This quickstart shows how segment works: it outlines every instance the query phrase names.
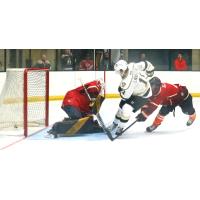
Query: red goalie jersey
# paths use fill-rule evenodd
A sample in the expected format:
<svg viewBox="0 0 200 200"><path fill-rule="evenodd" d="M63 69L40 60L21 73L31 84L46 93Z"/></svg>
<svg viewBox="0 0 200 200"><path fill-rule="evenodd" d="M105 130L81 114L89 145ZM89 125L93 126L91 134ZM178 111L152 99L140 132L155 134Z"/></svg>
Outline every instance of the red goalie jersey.
<svg viewBox="0 0 200 200"><path fill-rule="evenodd" d="M189 93L186 87L179 84L176 84L162 83L159 91L157 94L153 94L153 96L149 98L149 102L144 106L143 106L141 110L143 115L147 117L154 112L159 105L169 105L174 106L174 107L178 105L183 101L189 96Z"/></svg>
<svg viewBox="0 0 200 200"><path fill-rule="evenodd" d="M74 89L67 92L63 100L62 107L68 106L72 106L77 108L79 111L85 115L89 114L91 113L91 109L90 104L91 102L88 96L85 91L84 87L82 86L79 87ZM85 84L85 88L86 88L91 98L98 98L96 97L100 94L102 87L101 82L98 80L97 80Z"/></svg>

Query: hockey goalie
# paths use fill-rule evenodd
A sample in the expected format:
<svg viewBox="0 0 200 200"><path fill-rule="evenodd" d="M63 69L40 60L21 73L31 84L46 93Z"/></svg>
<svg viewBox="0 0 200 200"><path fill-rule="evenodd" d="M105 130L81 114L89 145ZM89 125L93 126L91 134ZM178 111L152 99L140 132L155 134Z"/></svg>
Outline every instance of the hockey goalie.
<svg viewBox="0 0 200 200"><path fill-rule="evenodd" d="M74 89L67 92L63 100L61 108L67 114L67 118L64 118L64 121L56 122L48 132L47 137L55 138L59 137L68 136L73 136L78 134L103 132L102 128L98 125L98 121L94 120L94 115L99 111L102 104L105 98L101 95L103 88L103 82L99 80L94 80Z"/></svg>

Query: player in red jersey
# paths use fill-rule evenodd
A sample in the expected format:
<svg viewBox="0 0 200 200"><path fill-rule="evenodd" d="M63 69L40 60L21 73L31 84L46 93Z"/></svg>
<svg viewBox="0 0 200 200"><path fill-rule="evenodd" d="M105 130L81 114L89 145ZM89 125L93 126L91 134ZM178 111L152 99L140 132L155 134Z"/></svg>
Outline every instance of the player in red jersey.
<svg viewBox="0 0 200 200"><path fill-rule="evenodd" d="M153 95L149 98L149 102L141 108L141 112L136 118L140 121L145 121L149 115L151 115L156 109L159 105L163 105L162 106L152 125L148 127L147 127L146 131L151 132L157 128L162 122L163 121L165 116L171 112L175 111L175 106L179 106L184 114L189 115L189 118L186 124L188 126L190 126L194 121L196 117L195 109L194 109L191 95L186 87L179 84L160 83L162 82L157 77L153 77L155 78L152 78L150 82L151 82L152 91Z"/></svg>
<svg viewBox="0 0 200 200"><path fill-rule="evenodd" d="M93 114L92 113L93 104L101 92L102 88L102 83L98 80L97 80L90 82L85 84L85 85L74 89L67 92L63 100L61 108L66 112L70 119L77 119L88 116L89 114ZM86 89L88 93L87 95L86 91L84 90ZM88 95L89 94L90 98Z"/></svg>
<svg viewBox="0 0 200 200"><path fill-rule="evenodd" d="M97 97L101 92L102 88L102 84L99 80L95 80L84 85L69 91L66 93L64 98L62 104L61 108L66 112L70 119L79 119L83 117L85 117L91 114L92 114L92 110L93 104ZM85 89L87 90L88 94L86 93ZM89 98L88 96L89 93Z"/></svg>
<svg viewBox="0 0 200 200"><path fill-rule="evenodd" d="M90 54L88 53L86 56L86 58L80 62L80 66L79 70L86 70L84 71L89 70L94 70L94 63L93 59L92 59Z"/></svg>
<svg viewBox="0 0 200 200"><path fill-rule="evenodd" d="M64 121L57 122L53 125L51 130L48 131L48 137L53 137L55 138L59 136L71 136L84 133L94 133L101 132L103 131L96 121L93 118L93 114L96 114L99 110L104 99L105 98L101 96L101 92L103 88L103 83L99 80L95 80L67 92L63 100L61 108L65 111L68 117L63 120Z"/></svg>

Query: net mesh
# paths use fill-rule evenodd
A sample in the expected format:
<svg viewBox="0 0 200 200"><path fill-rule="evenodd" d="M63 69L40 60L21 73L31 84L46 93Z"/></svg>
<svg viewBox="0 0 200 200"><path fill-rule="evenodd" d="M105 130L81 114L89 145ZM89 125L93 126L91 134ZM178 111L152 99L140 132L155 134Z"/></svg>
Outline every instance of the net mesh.
<svg viewBox="0 0 200 200"><path fill-rule="evenodd" d="M6 80L0 96L0 129L5 128L9 128L7 127L14 128L23 127L24 125L24 83L24 69L8 69L6 73ZM45 124L45 108L46 86L46 71L42 70L27 70L27 86L28 90L27 95L27 107L28 113L27 111L28 126L39 126Z"/></svg>

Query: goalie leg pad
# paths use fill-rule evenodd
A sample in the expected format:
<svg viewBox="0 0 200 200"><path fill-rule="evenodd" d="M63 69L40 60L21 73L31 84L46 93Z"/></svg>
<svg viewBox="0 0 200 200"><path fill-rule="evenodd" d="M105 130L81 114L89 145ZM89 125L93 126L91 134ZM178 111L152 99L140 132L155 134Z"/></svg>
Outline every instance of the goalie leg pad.
<svg viewBox="0 0 200 200"><path fill-rule="evenodd" d="M51 130L55 133L56 133L60 136L73 136L78 134L91 133L96 133L101 132L103 131L101 127L99 127L98 123L94 122L92 116L88 116L90 117L86 117L76 120L71 120L59 122L56 122L53 126Z"/></svg>

